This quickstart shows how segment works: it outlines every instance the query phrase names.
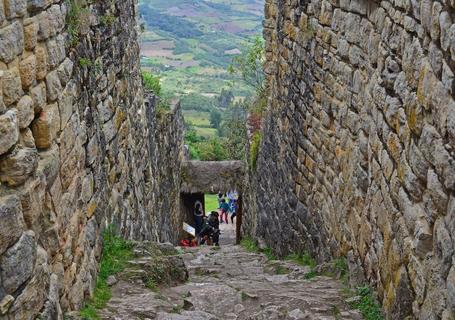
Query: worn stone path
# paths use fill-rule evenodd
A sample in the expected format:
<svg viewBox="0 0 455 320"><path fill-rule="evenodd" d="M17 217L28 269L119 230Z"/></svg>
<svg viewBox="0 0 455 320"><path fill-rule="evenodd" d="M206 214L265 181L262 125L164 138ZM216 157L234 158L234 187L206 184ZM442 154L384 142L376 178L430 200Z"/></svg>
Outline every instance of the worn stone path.
<svg viewBox="0 0 455 320"><path fill-rule="evenodd" d="M264 255L246 252L242 247L231 244L226 244L217 249L210 247L205 247L186 249L183 257L190 275L189 281L176 287L162 288L156 292L148 289L139 281L121 281L113 286L113 296L106 309L100 313L102 319L121 319L196 320L225 320L243 319L247 320L302 319L363 319L357 311L349 310L341 294L342 286L339 281L326 277L317 277L306 281L303 276L309 271L308 267L299 266L285 261L269 262ZM222 244L234 240L232 227L222 226Z"/></svg>

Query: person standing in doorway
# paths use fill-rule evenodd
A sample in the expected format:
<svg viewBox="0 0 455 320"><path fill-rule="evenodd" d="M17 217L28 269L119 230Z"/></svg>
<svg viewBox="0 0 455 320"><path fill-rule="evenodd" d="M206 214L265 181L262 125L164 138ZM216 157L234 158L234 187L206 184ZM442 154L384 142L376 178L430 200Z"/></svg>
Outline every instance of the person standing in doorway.
<svg viewBox="0 0 455 320"><path fill-rule="evenodd" d="M194 212L195 228L196 234L200 234L199 233L201 230L203 223L204 217L204 213L202 204L200 201L196 201L195 204L194 208Z"/></svg>
<svg viewBox="0 0 455 320"><path fill-rule="evenodd" d="M231 217L231 221L233 225L234 223L234 218L236 217L237 213L237 201L235 200L234 199L231 205L231 213L232 211Z"/></svg>
<svg viewBox="0 0 455 320"><path fill-rule="evenodd" d="M222 201L224 199L224 195L220 190L217 196L218 204L220 208Z"/></svg>
<svg viewBox="0 0 455 320"><path fill-rule="evenodd" d="M227 225L228 223L228 214L230 210L230 208L228 204L227 204L225 199L223 198L221 201L220 208L219 206L220 212L220 223L223 223L223 217L225 217L225 221Z"/></svg>

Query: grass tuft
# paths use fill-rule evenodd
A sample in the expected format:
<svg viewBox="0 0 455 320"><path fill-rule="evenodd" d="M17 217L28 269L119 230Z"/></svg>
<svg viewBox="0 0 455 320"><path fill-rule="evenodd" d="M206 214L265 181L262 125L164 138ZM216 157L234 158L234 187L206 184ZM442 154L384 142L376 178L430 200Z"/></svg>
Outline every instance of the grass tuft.
<svg viewBox="0 0 455 320"><path fill-rule="evenodd" d="M315 268L317 264L315 260L307 253L302 253L304 254L292 254L285 257L285 260L291 261L297 264L304 266L308 266L312 268Z"/></svg>
<svg viewBox="0 0 455 320"><path fill-rule="evenodd" d="M272 250L270 247L266 247L263 251L264 255L266 256L268 260L277 260L277 259Z"/></svg>
<svg viewBox="0 0 455 320"><path fill-rule="evenodd" d="M159 290L156 282L153 278L151 278L147 280L146 284L145 284L147 288L153 291L157 292Z"/></svg>
<svg viewBox="0 0 455 320"><path fill-rule="evenodd" d="M259 253L260 251L254 239L253 239L249 237L246 237L242 239L240 243L242 247L244 247L248 252L255 253Z"/></svg>
<svg viewBox="0 0 455 320"><path fill-rule="evenodd" d="M115 235L113 228L109 227L103 234L104 245L103 250L98 277L93 295L85 305L85 306L80 312L81 318L88 320L98 320L97 309L103 309L112 296L111 290L107 284L106 280L110 275L114 275L122 271L125 267L127 263L133 256L132 243L129 242Z"/></svg>
<svg viewBox="0 0 455 320"><path fill-rule="evenodd" d="M361 312L365 320L383 320L384 318L379 305L373 295L373 292L369 286L364 286L362 287L358 287L356 293L361 297L360 301L353 304L353 306Z"/></svg>
<svg viewBox="0 0 455 320"><path fill-rule="evenodd" d="M280 265L276 265L274 268L275 270L275 274L280 275L284 275L289 273L289 270L285 267Z"/></svg>

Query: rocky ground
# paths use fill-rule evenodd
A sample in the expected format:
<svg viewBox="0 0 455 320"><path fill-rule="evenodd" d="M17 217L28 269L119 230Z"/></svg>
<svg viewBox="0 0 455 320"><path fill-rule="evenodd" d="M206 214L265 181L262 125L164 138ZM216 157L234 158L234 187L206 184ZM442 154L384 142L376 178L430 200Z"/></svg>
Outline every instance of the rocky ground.
<svg viewBox="0 0 455 320"><path fill-rule="evenodd" d="M168 288L148 289L141 280L130 279L120 276L120 281L113 285L113 296L105 310L100 313L101 318L114 320L127 319L191 320L240 319L250 320L297 319L363 319L358 312L349 309L341 295L342 286L339 281L326 277L318 277L305 281L304 276L310 269L286 261L270 262L261 254L249 253L239 246L233 245L234 233L232 225L222 225L222 239L220 248L204 247L186 249L181 255L189 272L189 280L182 284Z"/></svg>

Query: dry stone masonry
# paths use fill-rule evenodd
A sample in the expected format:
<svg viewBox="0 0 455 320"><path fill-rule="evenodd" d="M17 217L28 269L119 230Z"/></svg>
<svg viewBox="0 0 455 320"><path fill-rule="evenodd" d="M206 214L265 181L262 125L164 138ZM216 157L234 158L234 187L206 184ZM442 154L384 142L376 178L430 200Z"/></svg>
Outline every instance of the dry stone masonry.
<svg viewBox="0 0 455 320"><path fill-rule="evenodd" d="M182 123L179 105L175 103L170 111L157 111L157 98L150 94L144 98L140 74L136 0L109 1L0 0L0 319L33 319L39 315L44 319L62 319L62 312L80 308L84 300L94 288L101 248L101 232L107 225L113 224L127 239L177 241L175 230L180 223L176 205L179 199Z"/></svg>
<svg viewBox="0 0 455 320"><path fill-rule="evenodd" d="M244 222L245 232L262 238L281 255L294 251L309 251L321 261L340 256L347 256L353 281L369 283L375 287L388 319L455 319L455 81L455 2L451 0L432 1L428 0L265 0L266 73L270 86L269 106L263 123L262 146L255 170L249 174L250 193L246 201L248 208Z"/></svg>

